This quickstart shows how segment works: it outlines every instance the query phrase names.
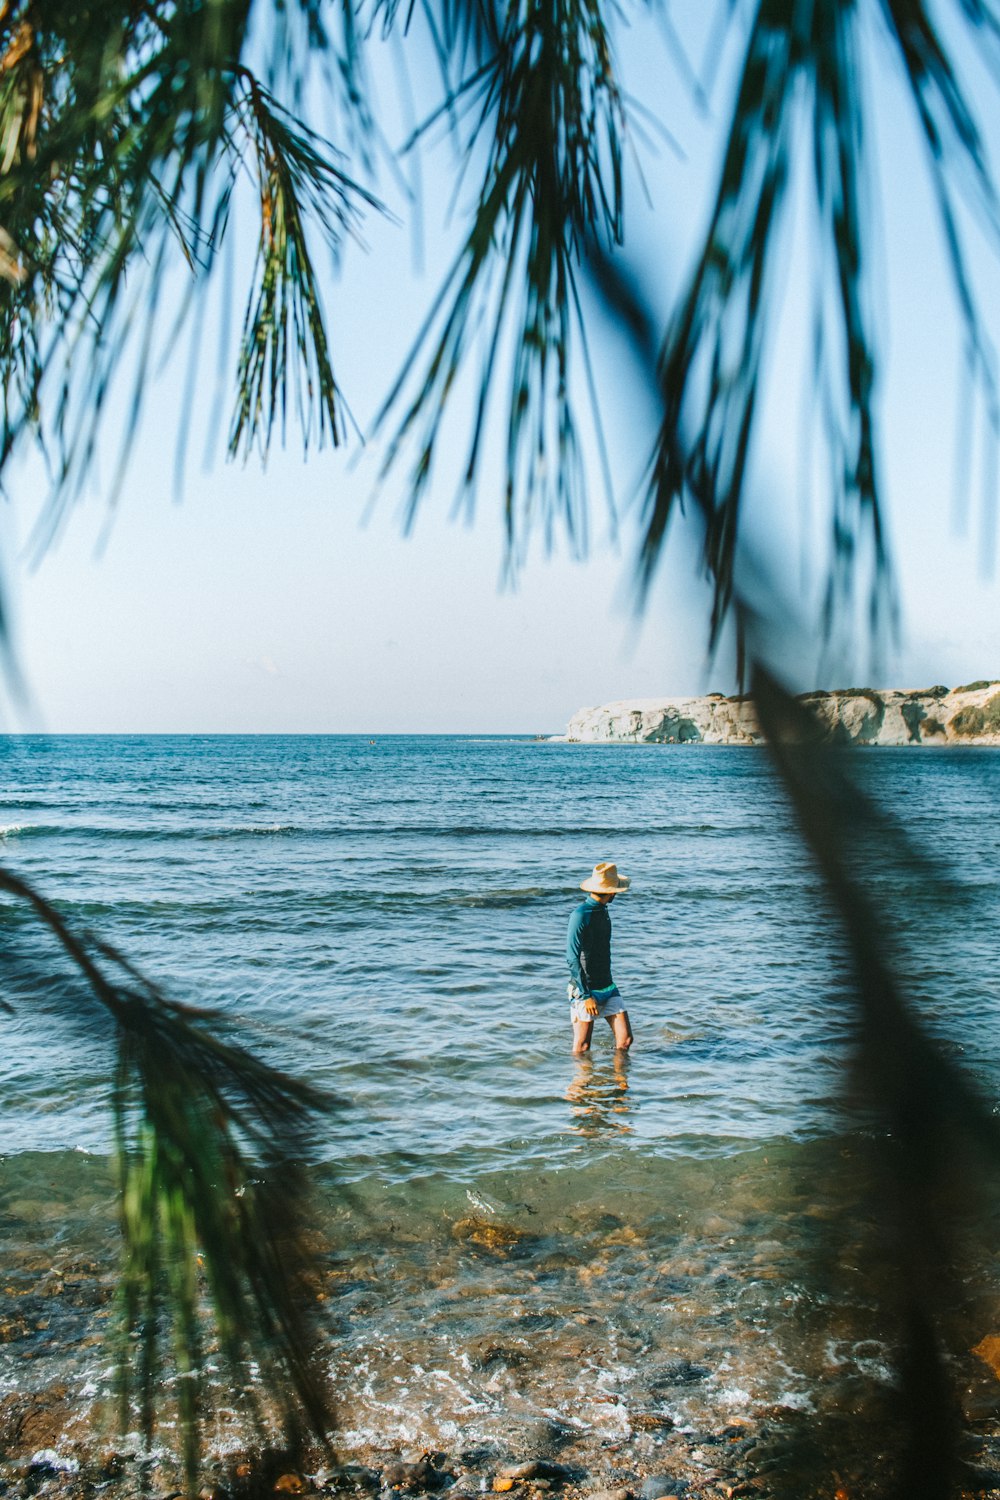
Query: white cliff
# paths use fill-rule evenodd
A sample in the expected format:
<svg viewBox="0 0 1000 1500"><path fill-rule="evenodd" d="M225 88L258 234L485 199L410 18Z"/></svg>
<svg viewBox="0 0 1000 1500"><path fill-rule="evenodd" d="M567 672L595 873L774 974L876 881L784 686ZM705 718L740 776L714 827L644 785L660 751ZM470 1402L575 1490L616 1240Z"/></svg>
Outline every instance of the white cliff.
<svg viewBox="0 0 1000 1500"><path fill-rule="evenodd" d="M960 744L1000 744L1000 682L977 682L951 690L941 687L915 691L858 689L805 693L799 699L813 710L820 724L820 739L830 743L867 745ZM712 694L700 697L625 700L578 711L570 721L564 739L570 742L670 743L752 745L764 742L750 699Z"/></svg>

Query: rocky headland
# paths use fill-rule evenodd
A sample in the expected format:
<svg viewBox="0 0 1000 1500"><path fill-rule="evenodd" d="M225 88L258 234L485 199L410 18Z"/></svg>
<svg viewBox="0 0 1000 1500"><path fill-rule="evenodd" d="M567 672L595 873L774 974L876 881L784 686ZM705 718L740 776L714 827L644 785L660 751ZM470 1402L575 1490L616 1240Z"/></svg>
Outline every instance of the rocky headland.
<svg viewBox="0 0 1000 1500"><path fill-rule="evenodd" d="M815 738L823 743L849 745L1000 745L1000 680L982 680L952 689L942 686L916 690L853 688L802 694L798 700L811 709L816 721ZM764 741L751 698L714 693L699 697L624 700L578 711L570 721L563 739L568 742L758 745Z"/></svg>

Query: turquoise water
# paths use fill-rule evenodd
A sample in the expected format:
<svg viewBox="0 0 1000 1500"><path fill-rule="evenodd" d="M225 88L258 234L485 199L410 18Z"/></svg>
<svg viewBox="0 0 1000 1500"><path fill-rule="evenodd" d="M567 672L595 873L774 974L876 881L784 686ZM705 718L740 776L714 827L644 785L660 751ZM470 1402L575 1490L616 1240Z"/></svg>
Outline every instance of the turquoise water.
<svg viewBox="0 0 1000 1500"><path fill-rule="evenodd" d="M807 1406L830 1371L885 1377L885 1350L833 1328L843 1309L787 1297L820 1211L833 1213L840 1188L821 1181L817 1152L843 1128L836 1107L852 1025L845 961L814 871L799 846L762 751L704 747L588 747L520 739L309 737L68 738L0 740L0 858L53 899L66 918L109 939L176 998L220 1009L250 1046L325 1087L343 1104L321 1141L328 1223L343 1252L331 1361L349 1394L344 1421L358 1440L440 1439L471 1422L484 1435L553 1410L604 1442L629 1423L630 1401L692 1423L780 1402ZM995 958L1000 919L1000 824L994 803L1000 752L879 750L854 757L866 780L920 846L952 866L950 897L911 890L877 837L866 855L867 875L895 916L915 999L993 1099L1000 1101L1000 993ZM106 1180L108 1050L40 970L30 984L7 986L0 1074L3 1124L0 1201L7 1247L33 1245L52 1261L85 1243L97 1266L112 1266L113 1222ZM634 884L614 905L614 969L636 1032L633 1054L615 1060L606 1027L586 1061L571 1059L563 941L579 883L599 859L614 859ZM30 1380L44 1382L56 1360L84 1392L102 1388L94 1353L66 1336L33 1350ZM3 901L0 922L8 953L33 952L27 915ZM16 1346L3 1346L0 1389L29 1379ZM652 1379L693 1360L697 1377Z"/></svg>

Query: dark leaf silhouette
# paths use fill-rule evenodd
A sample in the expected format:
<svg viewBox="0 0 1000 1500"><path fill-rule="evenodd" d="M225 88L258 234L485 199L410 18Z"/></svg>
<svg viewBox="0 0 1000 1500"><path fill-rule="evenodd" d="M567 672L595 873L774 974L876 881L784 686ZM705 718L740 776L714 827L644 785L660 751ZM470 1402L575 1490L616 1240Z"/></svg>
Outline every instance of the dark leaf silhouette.
<svg viewBox="0 0 1000 1500"><path fill-rule="evenodd" d="M14 873L0 868L0 891L27 907L54 938L86 985L95 1024L101 1026L117 1056L113 1097L123 1256L120 1295L122 1321L117 1364L122 1424L127 1425L132 1401L138 1402L142 1431L151 1441L163 1395L162 1374L172 1368L182 1424L185 1466L192 1486L197 1472L205 1330L212 1327L235 1384L253 1404L259 1385L244 1370L249 1359L261 1366L294 1450L309 1432L324 1442L333 1425L331 1397L317 1360L321 1333L312 1279L318 1244L309 1211L313 1127L331 1102L315 1089L269 1065L223 1036L218 1017L171 1002L112 947L69 927L57 909ZM9 991L18 986L19 954L11 948L0 970ZM77 989L59 985L69 1013L79 1022Z"/></svg>

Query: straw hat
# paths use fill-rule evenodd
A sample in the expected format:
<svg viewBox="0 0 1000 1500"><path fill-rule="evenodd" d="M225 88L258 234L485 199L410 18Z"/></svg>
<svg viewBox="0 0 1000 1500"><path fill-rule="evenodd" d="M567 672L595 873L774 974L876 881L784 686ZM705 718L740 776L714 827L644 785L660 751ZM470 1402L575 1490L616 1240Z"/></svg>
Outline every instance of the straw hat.
<svg viewBox="0 0 1000 1500"><path fill-rule="evenodd" d="M616 864L609 862L599 862L594 868L593 873L589 879L581 883L580 889L596 894L613 894L626 891L630 885L630 878L619 875Z"/></svg>

